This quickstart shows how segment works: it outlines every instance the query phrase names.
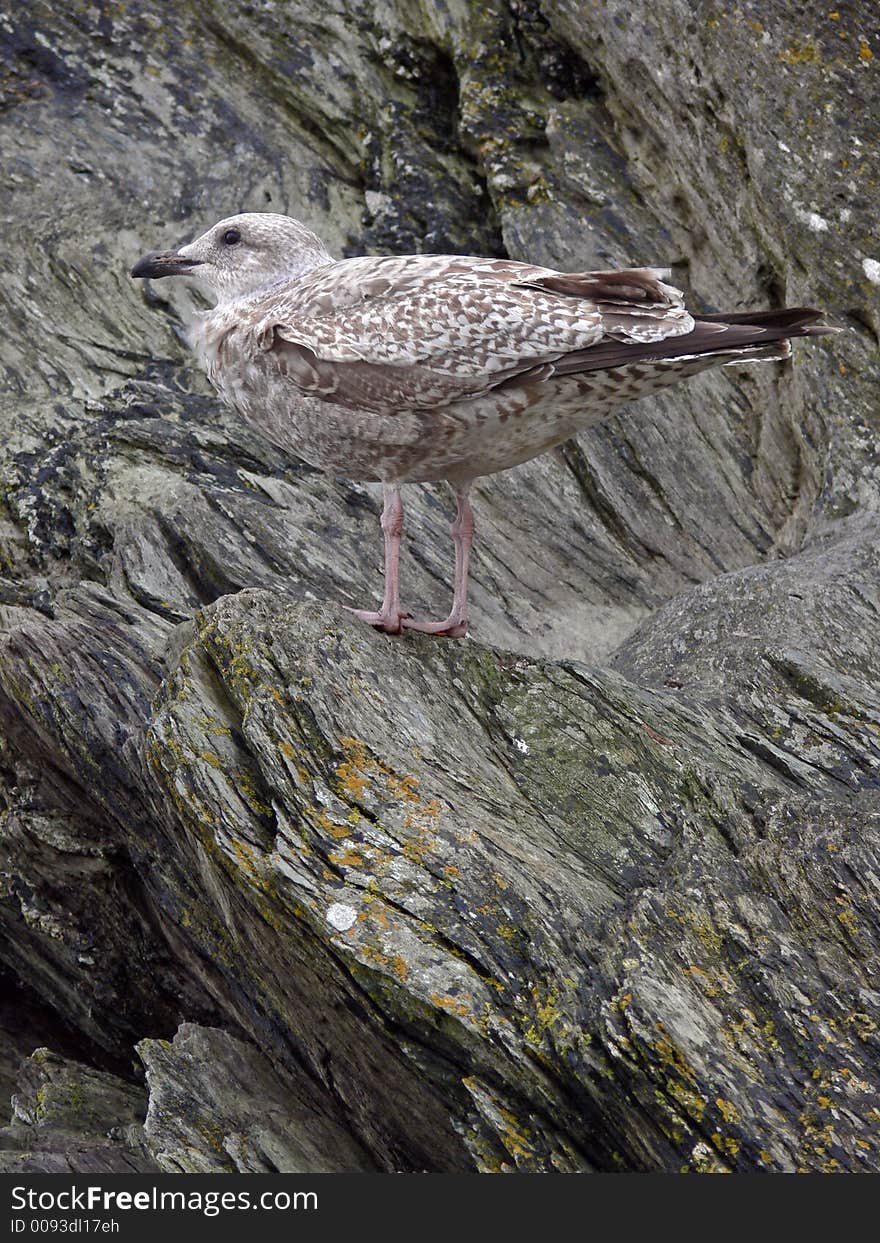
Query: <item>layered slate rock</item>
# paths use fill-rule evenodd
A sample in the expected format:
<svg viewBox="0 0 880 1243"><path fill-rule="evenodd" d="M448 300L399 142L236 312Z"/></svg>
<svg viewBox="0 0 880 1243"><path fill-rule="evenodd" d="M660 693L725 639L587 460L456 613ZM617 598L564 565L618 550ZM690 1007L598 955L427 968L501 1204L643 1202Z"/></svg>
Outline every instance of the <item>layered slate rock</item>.
<svg viewBox="0 0 880 1243"><path fill-rule="evenodd" d="M277 1073L254 1046L223 1031L184 1023L172 1041L144 1040L137 1048L145 1067L150 1100L144 1128L146 1144L163 1172L210 1173L226 1172L271 1173L375 1172L376 1168L365 1149L352 1140L350 1131L324 1117L314 1107L314 1099L294 1099L288 1078Z"/></svg>
<svg viewBox="0 0 880 1243"><path fill-rule="evenodd" d="M0 1130L0 1171L11 1173L148 1173L157 1169L146 1148L141 1124L146 1102L144 1090L110 1074L51 1053L48 1049L38 1049L22 1065L12 1103L11 1123Z"/></svg>
<svg viewBox="0 0 880 1243"><path fill-rule="evenodd" d="M60 1016L56 1052L96 1062L76 1075L113 1075L113 1106L90 1116L87 1160L180 1169L864 1170L877 1168L877 498L877 193L866 153L876 147L877 42L847 13L816 4L728 8L667 0L642 16L616 4L353 6L243 8L214 0L168 24L145 0L99 17L37 3L1 19L0 146L9 183L2 265L0 571L0 960ZM144 293L125 274L148 246L185 240L228 211L263 208L299 215L340 254L422 249L491 253L575 268L663 262L706 310L814 301L849 332L798 350L793 366L727 369L641 403L544 458L478 485L473 638L460 644L380 637L351 623L338 604L364 602L379 583L375 492L320 475L241 428L191 368L180 338L198 297L158 283ZM415 611L443 607L450 585L444 497L413 488L404 581ZM9 1153L42 1144L60 1169L80 1169L84 1132L66 1120L43 1145L39 1109L26 1104L3 1141ZM22 1101L69 1073L51 1056ZM149 1106L137 1079L137 1043L148 1068Z"/></svg>

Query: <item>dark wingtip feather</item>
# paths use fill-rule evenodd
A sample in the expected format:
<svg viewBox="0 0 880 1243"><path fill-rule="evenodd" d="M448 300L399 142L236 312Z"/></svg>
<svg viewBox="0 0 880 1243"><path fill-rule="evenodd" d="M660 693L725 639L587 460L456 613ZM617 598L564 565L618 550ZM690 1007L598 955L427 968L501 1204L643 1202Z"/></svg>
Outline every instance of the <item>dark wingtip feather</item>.
<svg viewBox="0 0 880 1243"><path fill-rule="evenodd" d="M814 322L821 318L822 312L814 308L798 307L777 310L727 314L696 315L694 329L688 333L645 343L607 339L593 346L571 353L556 363L557 374L569 374L619 366L642 361L688 359L698 356L716 356L720 364L734 360L737 353L745 360L784 358L790 355L789 338L834 334L838 329Z"/></svg>
<svg viewBox="0 0 880 1243"><path fill-rule="evenodd" d="M792 335L817 335L838 330L829 326L815 323L825 314L821 310L811 307L795 307L772 310L737 313L716 313L705 315L693 315L697 323L715 323L748 325L771 330L784 330Z"/></svg>

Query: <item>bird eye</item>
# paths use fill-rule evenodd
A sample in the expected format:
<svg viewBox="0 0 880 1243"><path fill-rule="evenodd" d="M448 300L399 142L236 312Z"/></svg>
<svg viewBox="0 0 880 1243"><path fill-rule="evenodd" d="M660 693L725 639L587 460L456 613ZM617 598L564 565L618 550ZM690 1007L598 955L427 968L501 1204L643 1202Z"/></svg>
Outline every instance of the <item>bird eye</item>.
<svg viewBox="0 0 880 1243"><path fill-rule="evenodd" d="M223 236L223 242L228 245L234 245L241 241L241 235L238 229L228 229Z"/></svg>

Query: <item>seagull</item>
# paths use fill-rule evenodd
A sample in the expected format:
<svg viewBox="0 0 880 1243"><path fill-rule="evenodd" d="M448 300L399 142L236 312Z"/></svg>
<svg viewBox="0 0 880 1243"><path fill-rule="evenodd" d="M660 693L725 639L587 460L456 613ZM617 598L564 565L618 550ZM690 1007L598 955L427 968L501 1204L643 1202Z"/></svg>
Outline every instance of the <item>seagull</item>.
<svg viewBox="0 0 880 1243"><path fill-rule="evenodd" d="M468 629L467 585L475 522L468 495L475 479L522 464L598 422L621 406L716 365L789 359L792 339L836 331L818 322L822 313L810 307L705 315L690 312L662 268L565 272L508 259L445 255L367 256L336 261L316 234L294 218L274 213L243 213L223 219L187 246L144 256L130 271L134 278L194 277L217 301L192 327L190 343L222 399L273 442L324 471L383 486L384 597L378 610L352 609L357 617L390 635L409 630L460 638ZM436 622L415 620L401 607L398 562L404 519L401 484L446 480L456 496L456 514L451 526L455 557L453 602L448 617Z"/></svg>

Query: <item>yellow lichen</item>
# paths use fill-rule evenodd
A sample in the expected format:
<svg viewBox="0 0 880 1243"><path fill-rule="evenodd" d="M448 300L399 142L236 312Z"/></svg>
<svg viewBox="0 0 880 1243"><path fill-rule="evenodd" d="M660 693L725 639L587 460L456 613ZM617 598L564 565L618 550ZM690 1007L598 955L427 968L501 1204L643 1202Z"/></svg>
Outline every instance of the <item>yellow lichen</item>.
<svg viewBox="0 0 880 1243"><path fill-rule="evenodd" d="M779 53L779 60L790 65L797 65L809 63L818 63L821 59L816 45L810 41L800 44L795 44Z"/></svg>
<svg viewBox="0 0 880 1243"><path fill-rule="evenodd" d="M718 1097L715 1102L725 1122L729 1124L735 1124L739 1123L739 1114L734 1104L726 1099Z"/></svg>

